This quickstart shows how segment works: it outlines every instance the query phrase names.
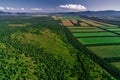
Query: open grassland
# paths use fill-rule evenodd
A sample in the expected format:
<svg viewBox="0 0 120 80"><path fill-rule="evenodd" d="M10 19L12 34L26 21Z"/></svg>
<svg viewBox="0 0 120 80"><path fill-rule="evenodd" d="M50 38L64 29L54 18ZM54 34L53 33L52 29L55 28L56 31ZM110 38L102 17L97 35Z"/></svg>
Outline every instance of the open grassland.
<svg viewBox="0 0 120 80"><path fill-rule="evenodd" d="M111 58L120 57L120 45L111 45L109 46L94 46L86 47L89 49L94 52L97 56L99 56L103 58Z"/></svg>
<svg viewBox="0 0 120 80"><path fill-rule="evenodd" d="M104 37L101 37L97 38L78 38L78 39L82 44L86 45L90 45L94 44L92 45L96 44L100 45L98 44L104 44L102 45L107 44L114 44L119 43L120 45L120 37L106 37L102 38Z"/></svg>
<svg viewBox="0 0 120 80"><path fill-rule="evenodd" d="M109 32L96 32L92 33L88 32L90 33L74 33L72 34L76 37L95 37L104 36L102 37L107 36L117 36L119 35Z"/></svg>

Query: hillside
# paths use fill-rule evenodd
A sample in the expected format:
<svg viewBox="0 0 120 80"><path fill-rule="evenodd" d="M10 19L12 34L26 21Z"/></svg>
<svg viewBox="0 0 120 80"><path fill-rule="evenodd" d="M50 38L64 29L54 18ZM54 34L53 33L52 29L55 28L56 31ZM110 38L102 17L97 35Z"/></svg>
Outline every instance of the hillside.
<svg viewBox="0 0 120 80"><path fill-rule="evenodd" d="M11 16L3 17L1 15L0 22L0 62L1 66L0 71L0 80L51 80L117 80L112 76L104 69L99 65L89 58L83 51L78 49L74 46L73 47L71 39L74 40L74 38L65 27L60 25L58 20L56 21L50 17L15 17Z"/></svg>

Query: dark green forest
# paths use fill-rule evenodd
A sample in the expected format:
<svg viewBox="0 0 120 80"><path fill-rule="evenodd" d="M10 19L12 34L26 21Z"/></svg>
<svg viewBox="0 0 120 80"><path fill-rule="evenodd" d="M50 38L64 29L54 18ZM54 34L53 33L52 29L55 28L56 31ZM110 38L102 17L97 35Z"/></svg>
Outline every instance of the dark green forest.
<svg viewBox="0 0 120 80"><path fill-rule="evenodd" d="M78 46L77 42L72 42L77 40L75 40L75 39L66 27L62 26L59 24L60 20L55 20L49 16L47 17L42 17L22 16L0 16L0 80L117 80L98 64L93 61L89 56L81 50L75 47Z"/></svg>

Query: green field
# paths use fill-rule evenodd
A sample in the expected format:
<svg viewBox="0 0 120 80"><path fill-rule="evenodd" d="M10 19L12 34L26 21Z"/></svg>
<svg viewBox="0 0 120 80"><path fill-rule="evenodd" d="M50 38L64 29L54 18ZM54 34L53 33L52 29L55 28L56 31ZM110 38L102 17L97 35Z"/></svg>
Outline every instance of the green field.
<svg viewBox="0 0 120 80"><path fill-rule="evenodd" d="M68 27L68 29L73 30L84 29L99 29L95 27Z"/></svg>
<svg viewBox="0 0 120 80"><path fill-rule="evenodd" d="M98 38L78 38L78 39L82 44L86 45L99 44L97 45L102 44L110 44L113 43L111 44L116 43L120 43L120 37L106 37L102 38L104 37L100 37Z"/></svg>
<svg viewBox="0 0 120 80"><path fill-rule="evenodd" d="M110 29L118 29L118 27L116 26L100 26L101 28Z"/></svg>
<svg viewBox="0 0 120 80"><path fill-rule="evenodd" d="M112 62L111 64L119 69L120 69L120 62Z"/></svg>
<svg viewBox="0 0 120 80"><path fill-rule="evenodd" d="M117 36L119 35L109 32L96 32L92 33L88 32L90 33L74 33L72 34L76 37L95 37L98 36L96 37L101 36Z"/></svg>
<svg viewBox="0 0 120 80"><path fill-rule="evenodd" d="M115 60L118 60L115 58L120 57L120 35L119 34L116 34L111 32L112 31L117 33L120 33L120 28L118 26L111 25L104 23L103 24L101 23L100 24L91 20L88 20L88 19L83 19L81 18L81 21L84 21L92 25L95 25L92 27L92 26L89 26L89 27L68 27L69 30L72 32L72 35L78 39L79 42L83 44L81 45L82 48L82 45L86 46L87 49L88 49L88 55L91 56L91 58L95 59L96 62L97 58L104 59L103 62L98 60L98 63L100 63L101 66L105 65L106 70L107 69L107 66L109 68L110 71L115 72L114 74L118 74L119 73L119 69L120 69L120 62L117 62ZM108 64L106 64L106 62L104 63L104 60L106 60L107 61L108 60ZM114 57L114 62L109 62L110 59L112 61ZM111 63L113 66L110 66ZM95 26L99 26L99 27L95 27ZM90 51L90 55L89 55L89 51ZM93 52L93 56L91 52ZM95 56L94 54L96 54L96 57ZM105 57L106 59L104 59ZM118 68L117 70L116 68ZM115 66L115 67L112 67ZM96 58L96 57L98 57ZM115 67L117 67L115 68ZM98 80L100 80L98 79ZM108 79L108 80L110 80ZM120 80L118 79L118 80ZM109 31L108 31L109 30ZM73 42L74 43L74 42ZM103 63L103 64L102 63ZM109 64L109 65L108 64ZM115 68L115 69L114 68ZM117 73L116 73L117 72ZM113 73L112 73L113 74ZM97 80L97 79L96 79ZM103 79L104 80L104 79Z"/></svg>
<svg viewBox="0 0 120 80"><path fill-rule="evenodd" d="M99 32L104 31L104 30L96 28L94 29L83 29L73 30L69 30L74 33L75 32Z"/></svg>
<svg viewBox="0 0 120 80"><path fill-rule="evenodd" d="M82 28L84 27L80 28L70 28L70 30L101 30L98 28L94 28L96 27L90 28L92 27L88 28Z"/></svg>
<svg viewBox="0 0 120 80"><path fill-rule="evenodd" d="M97 55L103 58L107 58L120 57L120 45L113 45L109 46L93 46L87 47L88 49L92 51Z"/></svg>
<svg viewBox="0 0 120 80"><path fill-rule="evenodd" d="M99 80L107 79L111 79L115 78L103 68L84 53L74 46L78 44L75 44L73 47L72 43L75 43L70 39L74 39L72 35L65 27L60 25L59 22L50 17L46 17L40 16L42 17L24 16L14 16L10 15L12 16L0 16L0 80L92 80L100 79Z"/></svg>
<svg viewBox="0 0 120 80"><path fill-rule="evenodd" d="M120 32L115 31L115 32L120 34Z"/></svg>
<svg viewBox="0 0 120 80"><path fill-rule="evenodd" d="M70 29L74 28L72 29L77 28L79 29L80 28L97 28L95 27L91 27L93 26L85 27L77 26L75 27L68 27L66 28Z"/></svg>
<svg viewBox="0 0 120 80"><path fill-rule="evenodd" d="M81 18L80 17L68 16L63 16L63 17L59 19L64 20L80 20Z"/></svg>
<svg viewBox="0 0 120 80"><path fill-rule="evenodd" d="M120 31L120 28L115 28L117 29L108 29L106 30L115 31Z"/></svg>

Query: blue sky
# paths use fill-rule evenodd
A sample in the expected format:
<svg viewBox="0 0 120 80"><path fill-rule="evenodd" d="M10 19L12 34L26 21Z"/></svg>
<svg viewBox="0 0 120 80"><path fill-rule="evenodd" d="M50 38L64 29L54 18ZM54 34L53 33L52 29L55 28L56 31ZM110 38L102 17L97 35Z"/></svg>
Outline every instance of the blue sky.
<svg viewBox="0 0 120 80"><path fill-rule="evenodd" d="M0 10L3 11L9 11L16 12L20 11L21 12L28 12L26 11L31 12L57 12L72 11L77 11L92 10L94 11L99 10L120 10L120 0L0 0Z"/></svg>

